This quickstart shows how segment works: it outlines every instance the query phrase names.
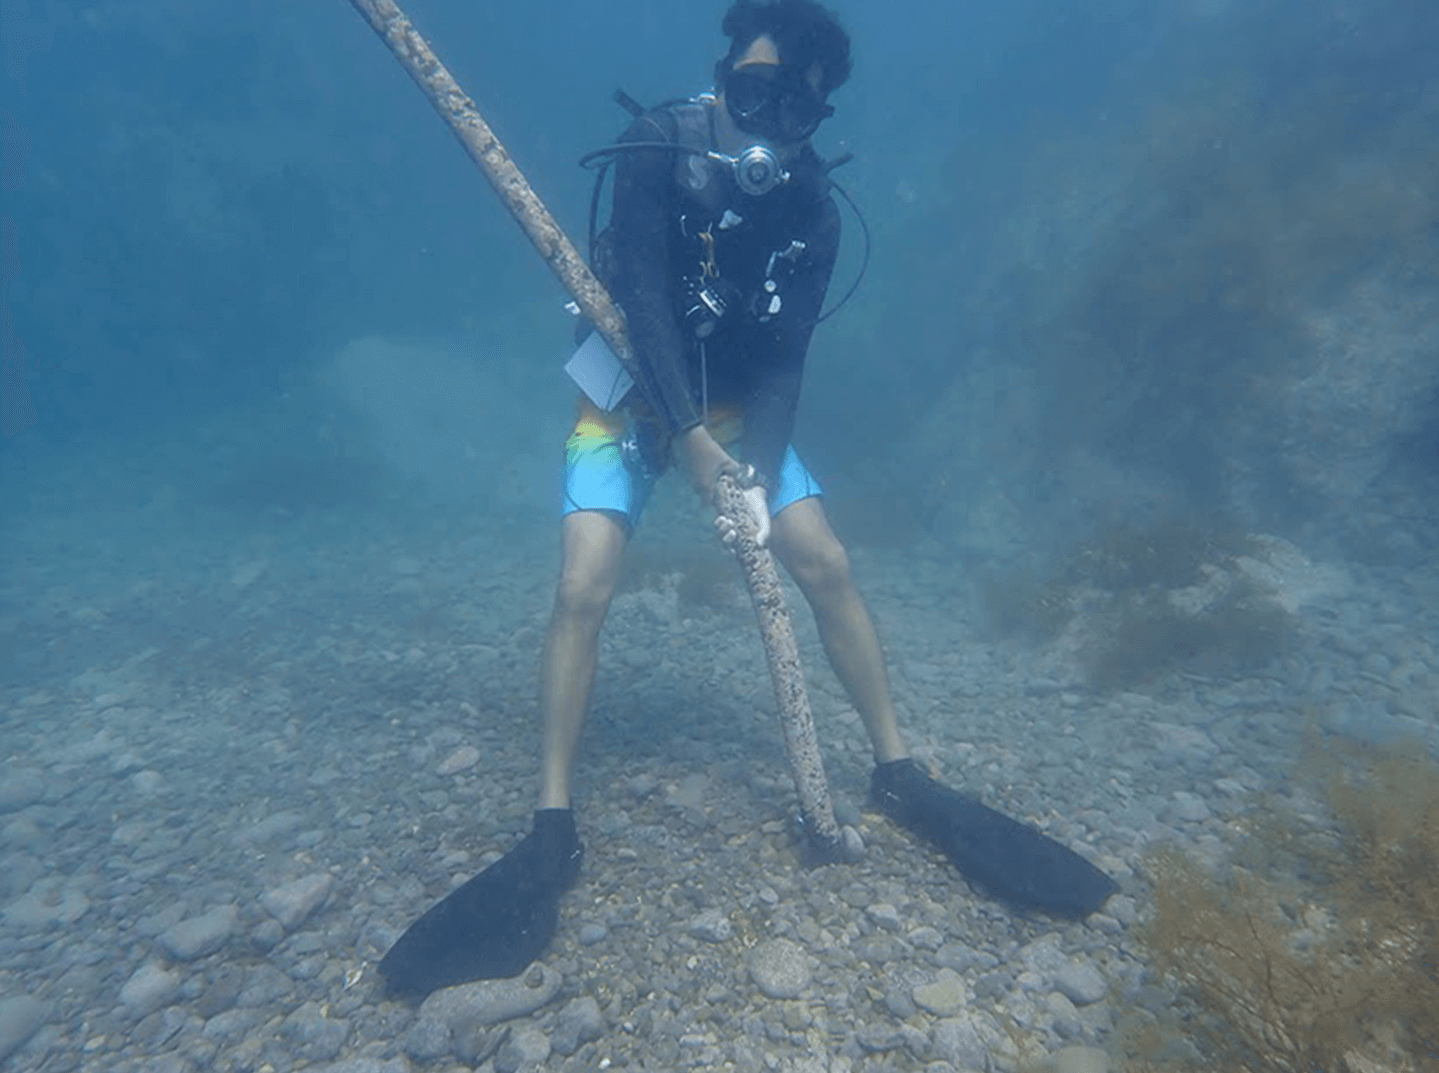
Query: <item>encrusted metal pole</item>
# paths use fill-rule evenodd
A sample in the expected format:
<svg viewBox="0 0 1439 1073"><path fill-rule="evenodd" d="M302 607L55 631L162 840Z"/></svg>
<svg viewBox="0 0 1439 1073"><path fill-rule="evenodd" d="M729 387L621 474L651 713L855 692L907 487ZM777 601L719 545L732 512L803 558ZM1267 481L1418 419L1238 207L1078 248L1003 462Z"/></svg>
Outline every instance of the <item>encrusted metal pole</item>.
<svg viewBox="0 0 1439 1073"><path fill-rule="evenodd" d="M809 864L824 864L857 855L860 844L852 834L848 843L835 818L813 721L797 645L773 556L757 542L755 521L745 503L740 483L731 474L721 474L716 482L713 497L724 540L739 562L758 618L761 636L775 692L783 738L803 816Z"/></svg>
<svg viewBox="0 0 1439 1073"><path fill-rule="evenodd" d="M539 198L475 106L393 0L351 0L427 97L489 181L527 236L632 376L640 381L622 313ZM779 708L781 728L804 819L809 863L824 863L855 855L859 842L853 832L848 842L836 823L817 742L796 643L772 556L754 540L754 523L743 504L740 488L732 477L722 475L715 490L715 507L729 534L727 541L741 565L756 611Z"/></svg>
<svg viewBox="0 0 1439 1073"><path fill-rule="evenodd" d="M638 379L633 354L627 338L624 316L520 171L473 103L393 0L351 0L433 105L542 256L633 378Z"/></svg>

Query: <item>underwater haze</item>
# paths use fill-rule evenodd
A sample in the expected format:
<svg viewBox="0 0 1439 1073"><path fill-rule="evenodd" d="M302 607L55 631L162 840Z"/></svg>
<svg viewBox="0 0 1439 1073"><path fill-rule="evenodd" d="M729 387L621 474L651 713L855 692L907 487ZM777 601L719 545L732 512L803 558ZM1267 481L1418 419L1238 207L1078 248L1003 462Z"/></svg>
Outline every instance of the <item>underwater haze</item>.
<svg viewBox="0 0 1439 1073"><path fill-rule="evenodd" d="M385 995L374 966L412 919L512 846L531 821L540 743L537 678L560 565L561 476L576 404L569 297L387 47L345 0L3 0L3 326L0 385L0 1070L115 1073L759 1069L812 1073L1151 1070L1418 1070L1439 1057L1435 870L1439 868L1439 21L1433 0L1259 0L830 4L853 36L855 67L814 141L853 200L828 301L855 295L814 332L795 435L879 632L903 729L915 757L943 780L1067 844L1119 881L1120 893L1083 923L1012 911L864 806L873 760L862 719L832 670L800 589L786 587L836 810L864 836L864 860L806 871L770 677L743 582L684 476L668 475L634 535L604 629L574 794L586 862L540 973L505 992L412 1004ZM403 5L569 235L583 247L594 173L577 162L627 127L616 88L649 105L710 90L726 3L408 1ZM777 942L799 954L783 987L762 966Z"/></svg>

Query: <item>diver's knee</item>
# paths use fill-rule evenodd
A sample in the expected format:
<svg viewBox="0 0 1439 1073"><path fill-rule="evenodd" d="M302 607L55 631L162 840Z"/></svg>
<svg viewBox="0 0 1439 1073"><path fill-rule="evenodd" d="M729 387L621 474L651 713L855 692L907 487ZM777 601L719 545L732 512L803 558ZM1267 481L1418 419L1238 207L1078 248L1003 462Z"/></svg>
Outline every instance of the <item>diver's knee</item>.
<svg viewBox="0 0 1439 1073"><path fill-rule="evenodd" d="M603 618L611 601L616 586L614 580L599 571L567 570L562 574L556 593L556 614L570 619L594 619Z"/></svg>
<svg viewBox="0 0 1439 1073"><path fill-rule="evenodd" d="M562 565L556 596L556 615L575 619L603 619L617 586L626 533L602 512L586 512L567 517Z"/></svg>
<svg viewBox="0 0 1439 1073"><path fill-rule="evenodd" d="M796 579L804 589L813 592L832 592L847 588L851 583L850 562L846 550L838 540L832 537L818 542L808 550L796 570Z"/></svg>

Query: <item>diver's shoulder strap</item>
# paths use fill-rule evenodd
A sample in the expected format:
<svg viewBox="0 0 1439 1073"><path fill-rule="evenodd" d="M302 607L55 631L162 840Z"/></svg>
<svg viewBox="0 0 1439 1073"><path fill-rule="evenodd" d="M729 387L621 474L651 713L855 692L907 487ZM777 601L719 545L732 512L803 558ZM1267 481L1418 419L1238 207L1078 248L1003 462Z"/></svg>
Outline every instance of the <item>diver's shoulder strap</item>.
<svg viewBox="0 0 1439 1073"><path fill-rule="evenodd" d="M714 147L713 95L704 95L697 98L671 103L667 106L675 124L675 143L689 152L677 153L673 171L675 182L683 198L691 203L693 209L717 220L729 208L733 195L733 183L727 178L729 170L706 156Z"/></svg>
<svg viewBox="0 0 1439 1073"><path fill-rule="evenodd" d="M675 118L677 129L677 139L682 146L703 152L711 148L712 114L713 97L702 97L670 103L667 107Z"/></svg>
<svg viewBox="0 0 1439 1073"><path fill-rule="evenodd" d="M614 99L637 123L642 122L652 129L658 140L677 142L693 149L704 151L710 147L712 123L710 109L714 102L713 94L702 94L695 97L669 99L648 108L622 89L616 89Z"/></svg>

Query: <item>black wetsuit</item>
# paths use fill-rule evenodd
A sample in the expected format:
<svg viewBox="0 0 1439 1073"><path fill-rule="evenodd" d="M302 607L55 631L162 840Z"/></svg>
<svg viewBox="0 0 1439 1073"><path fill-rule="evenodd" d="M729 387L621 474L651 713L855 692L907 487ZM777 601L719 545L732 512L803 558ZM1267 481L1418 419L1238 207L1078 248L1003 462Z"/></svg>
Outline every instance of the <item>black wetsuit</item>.
<svg viewBox="0 0 1439 1073"><path fill-rule="evenodd" d="M840 237L840 217L817 156L807 145L799 159L786 166L792 179L766 194L752 197L739 190L730 166L682 151L634 149L617 157L612 219L596 245L595 268L625 312L632 345L640 365L641 389L665 442L703 422L705 407L738 407L744 416L743 456L773 490L783 453L792 435L806 352L832 273ZM658 108L635 120L620 141L677 142L704 150L713 146L712 105L703 101ZM724 299L725 311L702 344L685 317L711 247L718 279L702 280Z"/></svg>

